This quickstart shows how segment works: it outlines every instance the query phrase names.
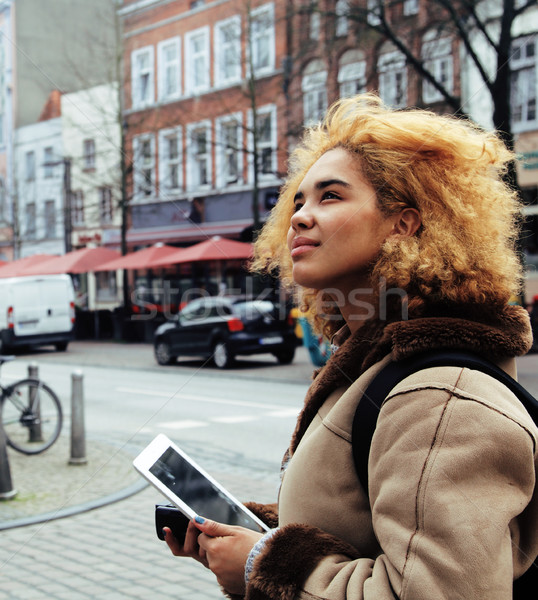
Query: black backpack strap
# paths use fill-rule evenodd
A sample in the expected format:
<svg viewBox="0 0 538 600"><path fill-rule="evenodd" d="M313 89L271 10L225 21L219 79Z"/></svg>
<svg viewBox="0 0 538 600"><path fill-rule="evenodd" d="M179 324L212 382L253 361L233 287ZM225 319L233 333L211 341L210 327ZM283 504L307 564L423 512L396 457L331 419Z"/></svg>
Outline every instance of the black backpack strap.
<svg viewBox="0 0 538 600"><path fill-rule="evenodd" d="M366 491L368 490L368 462L371 442L376 426L378 416L382 404L393 388L401 381L414 373L427 368L441 366L459 366L483 372L502 382L518 397L536 423L538 423L538 402L527 390L500 368L490 361L470 352L445 350L437 352L418 354L403 360L388 363L374 378L363 394L355 413L352 428L352 448L355 467L359 480Z"/></svg>
<svg viewBox="0 0 538 600"><path fill-rule="evenodd" d="M423 369L439 366L458 366L481 371L498 380L508 387L518 398L525 407L534 421L538 425L538 401L522 386L504 371L489 361L472 353L447 350L433 353L417 355L401 361L388 363L374 378L363 394L355 413L352 428L352 449L355 468L363 488L368 492L368 462L371 443L380 409L383 402L390 392L397 384L408 376ZM513 600L534 600L538 586L538 561L534 561L531 566L513 585Z"/></svg>

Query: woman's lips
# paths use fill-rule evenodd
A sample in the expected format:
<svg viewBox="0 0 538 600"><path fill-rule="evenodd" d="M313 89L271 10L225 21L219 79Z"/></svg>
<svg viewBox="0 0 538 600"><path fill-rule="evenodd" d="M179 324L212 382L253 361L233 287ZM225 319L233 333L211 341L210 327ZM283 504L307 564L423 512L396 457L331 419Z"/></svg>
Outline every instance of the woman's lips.
<svg viewBox="0 0 538 600"><path fill-rule="evenodd" d="M307 238L302 237L298 237L293 240L291 250L291 256L292 258L313 250L319 246L319 243Z"/></svg>

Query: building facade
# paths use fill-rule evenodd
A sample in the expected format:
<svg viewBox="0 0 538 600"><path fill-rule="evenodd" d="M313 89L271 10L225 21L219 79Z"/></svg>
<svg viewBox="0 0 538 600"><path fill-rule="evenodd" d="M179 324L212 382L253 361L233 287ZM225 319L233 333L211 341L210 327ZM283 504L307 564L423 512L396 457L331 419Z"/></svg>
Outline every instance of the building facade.
<svg viewBox="0 0 538 600"><path fill-rule="evenodd" d="M255 222L261 222L276 200L287 153L286 105L281 85L283 61L287 51L285 2L233 0L216 2L193 2L161 0L150 2L126 2L120 11L124 33L126 151L133 165L128 190L131 217L128 239L130 248L159 241L181 245L203 240L212 235L240 238L246 236Z"/></svg>

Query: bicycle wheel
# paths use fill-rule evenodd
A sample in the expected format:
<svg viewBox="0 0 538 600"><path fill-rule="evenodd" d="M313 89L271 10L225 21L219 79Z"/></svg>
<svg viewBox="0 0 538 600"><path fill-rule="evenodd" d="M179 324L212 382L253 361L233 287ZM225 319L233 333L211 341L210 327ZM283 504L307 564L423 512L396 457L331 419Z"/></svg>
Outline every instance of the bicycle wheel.
<svg viewBox="0 0 538 600"><path fill-rule="evenodd" d="M25 379L4 388L2 407L2 422L8 445L20 452L26 454L37 454L47 449L56 441L60 434L63 420L61 405L57 396L47 385L36 379Z"/></svg>

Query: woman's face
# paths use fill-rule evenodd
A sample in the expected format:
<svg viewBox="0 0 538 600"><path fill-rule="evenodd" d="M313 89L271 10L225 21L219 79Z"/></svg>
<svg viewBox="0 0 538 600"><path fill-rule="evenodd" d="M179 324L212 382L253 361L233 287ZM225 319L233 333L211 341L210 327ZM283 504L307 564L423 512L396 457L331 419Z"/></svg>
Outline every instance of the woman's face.
<svg viewBox="0 0 538 600"><path fill-rule="evenodd" d="M310 169L299 186L295 199L295 211L291 219L287 240L293 264L293 280L302 286L317 289L336 289L346 294L369 285L369 274L383 243L393 230L397 216L386 217L377 206L376 192L361 174L357 159L340 147L325 153Z"/></svg>

